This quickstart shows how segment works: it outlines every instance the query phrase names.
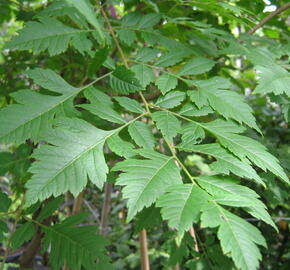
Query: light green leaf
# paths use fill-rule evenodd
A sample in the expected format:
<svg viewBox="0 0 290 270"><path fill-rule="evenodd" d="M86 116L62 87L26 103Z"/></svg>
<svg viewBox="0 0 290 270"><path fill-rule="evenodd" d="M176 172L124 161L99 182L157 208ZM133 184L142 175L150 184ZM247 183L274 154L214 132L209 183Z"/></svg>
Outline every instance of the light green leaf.
<svg viewBox="0 0 290 270"><path fill-rule="evenodd" d="M165 74L163 74L156 79L155 83L162 93L163 95L170 91L171 90L175 88L176 88L177 84L177 78L167 73Z"/></svg>
<svg viewBox="0 0 290 270"><path fill-rule="evenodd" d="M155 80L155 77L153 72L151 68L150 68L145 65L141 64L136 64L138 65L134 65L130 68L135 74L135 76L138 80L144 89L148 84L149 84Z"/></svg>
<svg viewBox="0 0 290 270"><path fill-rule="evenodd" d="M110 85L112 89L118 93L123 94L127 94L136 92L144 90L144 87L142 87L136 78L134 72L122 66L120 66L116 68L116 69L113 73L110 78Z"/></svg>
<svg viewBox="0 0 290 270"><path fill-rule="evenodd" d="M212 143L214 144L192 145L187 145L186 148L178 147L182 150L190 152L194 152L206 154L214 157L217 161L212 164L212 169L219 173L228 174L231 172L241 177L245 177L250 179L254 179L258 183L264 185L263 181L257 174L255 170L245 161L241 161L237 158L229 153L226 149L222 148L219 144Z"/></svg>
<svg viewBox="0 0 290 270"><path fill-rule="evenodd" d="M272 155L268 152L266 147L255 140L251 138L234 133L241 133L243 130L234 125L235 124L230 122L219 120L211 122L204 125L208 131L215 135L221 144L242 160L248 158L251 162L259 167L265 171L269 170L284 181L289 184L289 180L287 176L280 165L278 159Z"/></svg>
<svg viewBox="0 0 290 270"><path fill-rule="evenodd" d="M114 171L120 170L124 172L119 177L117 180L117 185L125 186L122 191L124 199L127 199L128 215L127 220L129 221L139 212L145 207L148 207L154 203L158 198L161 195L165 192L166 188L172 185L181 183L181 177L180 179L179 169L176 165L173 157L166 156L156 152L143 150L138 153L148 159L129 159L119 163L114 167Z"/></svg>
<svg viewBox="0 0 290 270"><path fill-rule="evenodd" d="M228 254L232 257L234 261L236 266L240 269L245 270L251 270L258 269L259 264L259 260L261 260L261 254L256 244L266 246L265 241L259 230L252 225L241 218L229 212L223 208L213 202L208 204L206 208L204 208L202 216L201 215L202 226L207 227L215 227L219 226L218 233L218 237L221 243L221 246L224 254Z"/></svg>
<svg viewBox="0 0 290 270"><path fill-rule="evenodd" d="M164 220L169 220L169 226L176 229L181 233L185 231L189 230L193 223L198 221L199 216L203 205L207 203L208 198L208 194L196 185L190 184L179 184L170 186L162 196L158 199L157 204L158 207L161 207L161 213Z"/></svg>
<svg viewBox="0 0 290 270"><path fill-rule="evenodd" d="M167 108L173 108L180 105L181 103L185 98L185 93L183 92L177 91L173 91L171 92L170 92L163 97L161 96L159 97L155 104L157 106Z"/></svg>
<svg viewBox="0 0 290 270"><path fill-rule="evenodd" d="M126 109L131 112L138 113L144 113L144 110L142 106L136 100L128 98L129 97L114 97L114 98L120 105Z"/></svg>
<svg viewBox="0 0 290 270"><path fill-rule="evenodd" d="M193 117L196 117L208 115L208 114L213 113L213 111L211 107L207 106L205 106L200 109L196 106L194 104L186 103L185 103L179 111L178 113L181 115Z"/></svg>
<svg viewBox="0 0 290 270"><path fill-rule="evenodd" d="M103 32L103 30L96 17L96 14L89 2L90 1L82 0L65 0L77 9L87 20L91 25L93 25L97 32L98 38L98 42L99 40L100 44L104 44L105 42L105 36Z"/></svg>
<svg viewBox="0 0 290 270"><path fill-rule="evenodd" d="M107 139L107 143L112 152L113 152L120 156L127 158L134 156L136 153L134 150L134 145L126 141L122 140L118 134L113 134L115 135L111 136Z"/></svg>
<svg viewBox="0 0 290 270"><path fill-rule="evenodd" d="M74 92L75 91L79 89L75 87L74 87L69 84L61 77L56 73L49 69L45 69L37 68L35 69L26 71L26 74L32 79L33 79L35 84L37 84L42 87L51 91L61 94L65 94Z"/></svg>
<svg viewBox="0 0 290 270"><path fill-rule="evenodd" d="M91 87L84 91L85 97L92 103L90 104L85 104L79 105L77 106L87 110L101 118L117 124L123 124L127 122L113 109L113 104L109 97L100 91L92 87Z"/></svg>
<svg viewBox="0 0 290 270"><path fill-rule="evenodd" d="M82 120L78 119L64 118L57 121L57 127L46 134L46 139L49 144L43 146L36 150L33 156L37 161L33 163L30 171L33 175L26 185L27 189L27 204L31 205L39 200L42 201L51 196L58 196L69 191L75 196L83 189L87 182L88 178L101 189L106 180L106 176L108 172L108 168L103 155L103 147L105 140L117 131L103 131Z"/></svg>
<svg viewBox="0 0 290 270"><path fill-rule="evenodd" d="M268 212L266 207L263 202L259 200L259 196L256 192L245 186L239 185L237 180L230 178L226 177L214 176L201 176L197 178L197 180L200 186L213 196L213 199L219 204L235 207L242 207L248 212L255 217L262 220L277 229Z"/></svg>
<svg viewBox="0 0 290 270"><path fill-rule="evenodd" d="M153 148L155 144L155 140L151 130L149 126L145 123L140 121L137 121L129 125L128 130L129 133L132 138L136 143L138 145L141 147L146 148L152 149Z"/></svg>
<svg viewBox="0 0 290 270"><path fill-rule="evenodd" d="M260 78L259 81L259 85L255 88L254 93L259 93L263 94L272 93L279 95L284 93L288 96L290 97L290 77L289 72L278 65L274 64L269 65L271 66L257 66L256 69L258 70L258 74Z"/></svg>
<svg viewBox="0 0 290 270"><path fill-rule="evenodd" d="M73 110L73 99L82 89L71 86L58 75L50 70L36 69L26 73L38 83L41 86L49 90L62 94L63 95L57 96L43 95L31 90L21 90L12 94L12 96L18 104L13 104L3 108L0 112L0 120L1 124L0 129L0 141L7 143L13 142L19 144L30 138L34 141L38 141L40 138L40 134L51 127L51 121L54 119L55 115L68 115L66 116L76 115L76 111Z"/></svg>
<svg viewBox="0 0 290 270"><path fill-rule="evenodd" d="M83 34L88 31L77 29L67 26L55 19L47 17L41 17L38 22L34 21L32 22L28 22L22 30L20 30L18 36L14 37L8 44L7 47L11 49L26 50L31 50L36 54L47 50L51 56L64 52L68 47L69 42L74 38L78 38L81 33Z"/></svg>
<svg viewBox="0 0 290 270"><path fill-rule="evenodd" d="M199 109L202 109L204 107L209 107L209 103L207 99L207 96L205 91L201 91L199 90L197 91L188 91L187 93L190 98L192 102L194 102Z"/></svg>
<svg viewBox="0 0 290 270"><path fill-rule="evenodd" d="M183 148L186 148L191 146L192 145L200 143L204 138L205 137L205 133L203 129L203 128L196 124L191 122L183 126L181 132L180 132L182 135L182 143L179 145Z"/></svg>
<svg viewBox="0 0 290 270"><path fill-rule="evenodd" d="M261 133L261 132L257 125L254 117L252 113L253 111L251 107L245 102L244 97L235 92L228 90L220 90L222 89L229 88L230 82L227 80L219 77L215 77L209 80L199 81L195 83L199 89L198 91L202 96L202 102L197 103L196 102L197 106L202 105L208 105L203 101L206 99L211 107L227 119L231 118L241 123L245 123L250 127L255 129ZM192 102L195 102L196 96L191 96ZM188 93L191 95L192 92Z"/></svg>
<svg viewBox="0 0 290 270"><path fill-rule="evenodd" d="M195 57L189 61L182 67L178 73L179 76L188 75L195 75L204 73L208 71L214 66L215 62L212 60L207 58L201 57Z"/></svg>
<svg viewBox="0 0 290 270"><path fill-rule="evenodd" d="M165 67L172 66L181 61L186 57L187 57L193 54L192 53L191 51L183 50L176 50L172 51L169 51L169 52L162 55L155 64L157 66Z"/></svg>
<svg viewBox="0 0 290 270"><path fill-rule="evenodd" d="M67 16L73 21L77 24L80 25L85 28L89 28L85 17L80 13L79 13L77 9L64 0L59 0L61 1L55 1L49 4L46 8L41 10L37 13L35 15L36 18L43 17L62 17Z"/></svg>
<svg viewBox="0 0 290 270"><path fill-rule="evenodd" d="M152 120L156 122L156 126L168 140L172 141L172 139L176 136L179 131L181 127L181 125L178 119L173 115L169 112L165 111L161 111L157 112L154 112L152 115Z"/></svg>
<svg viewBox="0 0 290 270"><path fill-rule="evenodd" d="M137 52L136 59L138 61L143 62L147 62L151 61L156 58L158 54L160 51L158 49L154 48L142 48Z"/></svg>

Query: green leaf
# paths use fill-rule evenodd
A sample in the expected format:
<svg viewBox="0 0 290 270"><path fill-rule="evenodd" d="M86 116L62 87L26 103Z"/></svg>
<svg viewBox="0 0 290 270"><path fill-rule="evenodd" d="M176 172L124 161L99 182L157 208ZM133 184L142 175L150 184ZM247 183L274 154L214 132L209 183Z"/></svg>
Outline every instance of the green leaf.
<svg viewBox="0 0 290 270"><path fill-rule="evenodd" d="M87 37L86 33L80 33L80 34L76 36L72 39L71 43L82 55L86 55L84 54L87 53L90 55L93 55L93 53L91 50L91 49L93 45L92 41L89 39Z"/></svg>
<svg viewBox="0 0 290 270"><path fill-rule="evenodd" d="M79 90L79 88L74 87L69 84L61 77L56 73L49 69L45 69L38 68L31 70L29 70L25 73L32 79L33 79L35 84L37 84L42 87L51 91L61 94L68 94L73 92Z"/></svg>
<svg viewBox="0 0 290 270"><path fill-rule="evenodd" d="M44 9L39 12L35 15L36 18L43 17L62 17L67 16L73 21L77 24L80 25L85 28L89 28L85 17L80 13L79 13L77 9L64 0L60 0L62 1L55 1L51 3Z"/></svg>
<svg viewBox="0 0 290 270"><path fill-rule="evenodd" d="M62 94L63 95L57 96L43 95L31 90L21 90L11 95L18 104L13 104L3 108L0 112L0 119L1 123L0 132L0 140L4 143L14 142L14 143L19 144L30 138L34 141L39 141L41 133L50 128L51 128L51 122L56 115L71 115L72 111L75 114L73 110L73 97L80 92L83 88L76 88L71 86L67 83L58 75L50 70L36 69L28 72L28 75L32 78L41 86L49 90Z"/></svg>
<svg viewBox="0 0 290 270"><path fill-rule="evenodd" d="M48 246L51 246L49 259L53 269L59 269L66 263L71 270L79 270L83 268L88 269L99 269L99 264L107 264L108 269L112 269L107 262L108 260L105 256L105 247L108 243L106 239L101 236L96 234L96 226L74 226L79 224L79 216L73 216L63 221L62 223L51 226L41 226L44 233L43 244L43 250L47 249Z"/></svg>
<svg viewBox="0 0 290 270"><path fill-rule="evenodd" d="M8 227L6 223L0 219L0 241L3 241L4 239L4 234L9 232L9 231Z"/></svg>
<svg viewBox="0 0 290 270"><path fill-rule="evenodd" d="M188 231L194 222L197 222L203 205L207 203L209 195L196 185L190 184L179 184L177 185L172 185L167 189L165 194L160 197L157 202L157 206L161 208L161 213L164 220L169 220L169 226L176 229L180 232Z"/></svg>
<svg viewBox="0 0 290 270"><path fill-rule="evenodd" d="M9 152L0 152L0 175L3 176L5 174L15 166L15 160L13 154Z"/></svg>
<svg viewBox="0 0 290 270"><path fill-rule="evenodd" d="M136 59L138 61L143 62L147 62L151 61L156 58L158 54L160 51L158 49L154 48L142 48L137 52Z"/></svg>
<svg viewBox="0 0 290 270"><path fill-rule="evenodd" d="M178 119L173 115L169 112L165 111L158 111L160 112L155 112L152 114L152 118L156 123L157 128L161 131L161 132L168 140L172 141L172 139L176 136L179 131L181 127L181 125Z"/></svg>
<svg viewBox="0 0 290 270"><path fill-rule="evenodd" d="M27 182L26 186L28 190L27 195L27 204L31 205L36 202L44 200L52 195L56 197L68 191L69 191L75 196L83 189L87 182L88 178L101 189L106 180L106 176L108 172L108 168L103 155L103 146L106 139L117 131L107 131L101 130L80 119L63 118L58 120L56 128L46 134L46 139L49 145L43 145L32 155L36 160L30 169L33 174L32 178Z"/></svg>
<svg viewBox="0 0 290 270"><path fill-rule="evenodd" d="M52 18L46 17L41 17L38 22L34 21L32 22L28 22L23 29L19 31L19 35L13 38L6 46L11 49L26 50L32 50L36 54L43 52L47 50L51 56L59 54L65 51L68 47L70 41L74 38L80 38L80 33L83 38L84 34L88 31L73 28L65 25L57 20Z"/></svg>
<svg viewBox="0 0 290 270"><path fill-rule="evenodd" d="M126 109L131 112L138 113L144 113L144 109L143 108L136 100L128 98L129 97L114 97L114 98L120 105Z"/></svg>
<svg viewBox="0 0 290 270"><path fill-rule="evenodd" d="M259 93L264 94L271 93L271 92L277 95L285 93L286 95L290 97L290 77L289 72L278 65L274 64L269 65L271 66L257 66L256 69L258 70L258 74L260 78L259 81L259 85L255 88L254 93Z"/></svg>
<svg viewBox="0 0 290 270"><path fill-rule="evenodd" d="M205 124L205 128L215 135L221 144L242 160L246 160L244 159L247 158L253 163L265 171L269 170L284 181L289 184L289 180L287 176L280 165L278 159L272 155L268 152L266 147L255 140L251 138L234 133L239 133L242 131L235 127L233 123L228 123L225 121L217 120L212 122Z"/></svg>
<svg viewBox="0 0 290 270"><path fill-rule="evenodd" d="M120 156L127 158L134 156L136 153L134 150L134 145L126 141L122 140L118 134L114 134L114 135L108 138L107 141L108 145L111 150L111 151Z"/></svg>
<svg viewBox="0 0 290 270"><path fill-rule="evenodd" d="M24 243L30 240L33 236L35 232L35 225L30 222L26 222L26 223L17 228L15 232L13 234L11 240L11 242L13 250L15 250L21 246Z"/></svg>
<svg viewBox="0 0 290 270"><path fill-rule="evenodd" d="M164 96L160 96L156 102L155 105L160 107L169 108L173 108L180 105L181 103L185 98L185 93L183 92L177 91L174 91L170 92L163 97Z"/></svg>
<svg viewBox="0 0 290 270"><path fill-rule="evenodd" d="M241 177L245 177L250 179L254 179L258 183L264 185L263 181L261 179L257 174L255 170L245 161L243 162L228 152L218 144L212 143L214 144L193 145L189 145L184 148L182 146L179 148L185 151L201 153L212 156L217 160L212 165L212 169L219 173L228 174L231 172Z"/></svg>
<svg viewBox="0 0 290 270"><path fill-rule="evenodd" d="M181 177L180 179L179 169L176 165L173 157L166 156L156 152L146 150L142 150L138 153L148 159L130 159L118 163L113 169L115 171L120 170L124 172L119 177L117 180L117 185L125 186L122 191L123 193L123 197L129 201L127 201L128 213L127 220L129 221L139 212L145 207L148 207L154 203L158 198L158 197L164 193L166 188L172 185L181 183Z"/></svg>
<svg viewBox="0 0 290 270"><path fill-rule="evenodd" d="M113 90L118 93L123 94L127 94L136 92L144 90L144 87L142 87L131 70L127 69L122 66L120 66L116 68L116 69L113 73L110 78L110 85Z"/></svg>
<svg viewBox="0 0 290 270"><path fill-rule="evenodd" d="M138 12L130 12L128 13L122 17L121 21L121 25L126 27L130 27L137 26L139 21L141 20L142 16L142 14Z"/></svg>
<svg viewBox="0 0 290 270"><path fill-rule="evenodd" d="M146 86L155 80L155 77L153 72L151 68L150 68L145 65L141 64L136 64L138 65L133 65L130 69L134 72L135 76L138 80L144 89Z"/></svg>
<svg viewBox="0 0 290 270"><path fill-rule="evenodd" d="M203 107L199 109L198 107L193 104L187 103L185 103L179 111L178 113L181 115L193 117L196 117L208 115L208 114L213 113L213 110L208 106L203 106Z"/></svg>
<svg viewBox="0 0 290 270"><path fill-rule="evenodd" d="M77 9L87 20L91 25L93 25L96 30L98 36L98 40L100 44L104 44L105 42L105 36L103 32L103 30L96 17L96 14L89 2L90 1L82 0L65 0Z"/></svg>
<svg viewBox="0 0 290 270"><path fill-rule="evenodd" d="M208 71L214 66L215 62L212 60L207 58L201 57L195 57L189 61L179 70L178 74L179 76L190 75L195 75L204 73Z"/></svg>
<svg viewBox="0 0 290 270"><path fill-rule="evenodd" d="M191 122L183 126L181 132L180 132L182 135L182 142L180 146L184 148L190 147L192 145L200 143L204 138L205 137L205 133L203 129L203 128L196 124Z"/></svg>
<svg viewBox="0 0 290 270"><path fill-rule="evenodd" d="M157 24L160 20L161 18L161 14L153 13L149 13L144 16L142 16L140 22L139 20L138 27L141 28L150 28Z"/></svg>
<svg viewBox="0 0 290 270"><path fill-rule="evenodd" d="M115 32L117 33L119 39L127 45L130 46L137 40L137 36L135 32L133 30L127 29L121 29Z"/></svg>
<svg viewBox="0 0 290 270"><path fill-rule="evenodd" d="M60 196L56 198L47 202L41 210L41 211L37 217L37 221L40 222L41 222L53 214L60 206L63 202L64 200L63 196Z"/></svg>
<svg viewBox="0 0 290 270"><path fill-rule="evenodd" d="M277 230L277 229L268 212L266 207L263 202L259 200L259 196L256 192L245 186L239 185L237 180L230 178L226 177L214 176L201 176L197 178L197 180L200 186L213 196L216 203L229 206L236 207L242 207L248 212L255 217L262 220L272 226Z"/></svg>
<svg viewBox="0 0 290 270"><path fill-rule="evenodd" d="M0 212L7 212L12 202L12 201L8 196L6 193L0 192L0 202L1 200L0 208Z"/></svg>
<svg viewBox="0 0 290 270"><path fill-rule="evenodd" d="M87 99L92 103L90 104L85 104L79 105L77 106L87 110L101 118L117 124L123 124L127 122L113 109L113 104L109 97L105 94L98 90L92 87L90 87L84 91L84 94Z"/></svg>
<svg viewBox="0 0 290 270"><path fill-rule="evenodd" d="M213 78L208 80L200 81L195 82L195 83L199 89L198 92L202 92L202 100L206 99L211 107L227 119L231 118L241 123L245 123L250 127L255 129L261 133L261 132L257 125L254 117L252 113L253 111L251 107L245 102L244 97L235 92L228 90L220 90L222 89L229 88L230 83L226 80L218 77ZM194 103L197 96L195 95L191 95L195 92L190 91L189 94ZM200 101L197 101L197 106L202 105L208 105L203 102L200 105Z"/></svg>
<svg viewBox="0 0 290 270"><path fill-rule="evenodd" d="M163 95L170 91L171 90L175 88L176 88L177 84L177 78L167 73L165 74L163 74L156 79L155 83L158 88L159 88Z"/></svg>
<svg viewBox="0 0 290 270"><path fill-rule="evenodd" d="M202 109L204 107L209 107L209 103L207 99L207 96L205 91L201 91L200 90L196 91L188 91L187 93L192 101L194 102L199 109Z"/></svg>
<svg viewBox="0 0 290 270"><path fill-rule="evenodd" d="M151 130L149 126L145 123L140 121L137 121L129 125L128 130L128 131L130 135L137 145L141 146L139 147L147 148L151 149L154 148L155 142L155 140Z"/></svg>
<svg viewBox="0 0 290 270"><path fill-rule="evenodd" d="M191 55L192 53L192 52L184 50L174 50L176 51L171 51L162 55L155 64L157 66L165 67L172 66L181 61L186 57Z"/></svg>
<svg viewBox="0 0 290 270"><path fill-rule="evenodd" d="M148 207L150 208L145 208L138 214L137 214L136 218L135 231L138 232L139 232L144 229L148 229L146 230L153 228L158 225L162 223L162 218L160 213L160 209L153 206Z"/></svg>
<svg viewBox="0 0 290 270"><path fill-rule="evenodd" d="M259 250L256 244L266 246L265 241L259 230L252 225L241 218L229 212L212 201L203 211L204 211L201 217L202 226L207 227L215 227L219 226L218 233L218 237L221 243L221 246L224 254L230 254L234 261L236 266L240 269L245 270L251 270L258 269L259 264L259 260L261 260L261 255Z"/></svg>

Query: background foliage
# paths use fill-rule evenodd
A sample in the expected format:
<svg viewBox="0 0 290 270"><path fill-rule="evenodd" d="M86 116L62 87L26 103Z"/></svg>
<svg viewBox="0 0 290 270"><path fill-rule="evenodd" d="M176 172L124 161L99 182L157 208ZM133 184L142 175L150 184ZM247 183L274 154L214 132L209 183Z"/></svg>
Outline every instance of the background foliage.
<svg viewBox="0 0 290 270"><path fill-rule="evenodd" d="M289 51L289 13L286 9L263 25L253 34L250 30L273 10L286 5L288 1L215 1L147 0L101 1L77 0L41 1L5 0L0 2L0 82L0 243L1 269L141 269L147 269L141 261L139 244L148 241L148 253L151 269L290 269L289 212L290 131L288 127L290 100Z"/></svg>

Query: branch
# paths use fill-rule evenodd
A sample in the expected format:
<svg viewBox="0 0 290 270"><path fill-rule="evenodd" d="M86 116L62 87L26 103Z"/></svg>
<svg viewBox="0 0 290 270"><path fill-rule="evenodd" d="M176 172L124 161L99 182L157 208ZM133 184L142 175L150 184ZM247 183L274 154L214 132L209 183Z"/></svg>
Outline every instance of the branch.
<svg viewBox="0 0 290 270"><path fill-rule="evenodd" d="M257 29L259 29L260 28L275 16L288 9L289 7L290 9L290 2L282 6L276 10L271 13L263 19L256 25L248 31L248 35L249 33L250 35L255 33Z"/></svg>

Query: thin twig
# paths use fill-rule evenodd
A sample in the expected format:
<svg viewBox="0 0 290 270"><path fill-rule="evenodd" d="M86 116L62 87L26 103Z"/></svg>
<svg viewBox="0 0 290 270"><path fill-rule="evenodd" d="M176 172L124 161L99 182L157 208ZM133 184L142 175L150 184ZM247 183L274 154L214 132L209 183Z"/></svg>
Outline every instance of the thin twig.
<svg viewBox="0 0 290 270"><path fill-rule="evenodd" d="M105 196L103 205L102 209L101 220L101 233L102 235L106 235L108 230L108 219L111 206L111 200L112 184L110 183L106 183L105 186Z"/></svg>
<svg viewBox="0 0 290 270"><path fill-rule="evenodd" d="M141 269L144 270L150 270L149 259L148 255L147 238L147 234L145 229L144 229L140 232L139 236L140 240L141 265Z"/></svg>
<svg viewBox="0 0 290 270"><path fill-rule="evenodd" d="M142 230L139 235L140 240L141 256L141 266L142 270L150 270L147 242L147 235L146 230ZM108 27L113 39L120 54L124 64L126 68L129 68L129 66L124 53L120 45L109 20L105 11L102 6L99 6L99 7ZM149 112L149 108L147 102L147 106L145 105L147 110L147 114ZM142 94L141 93L141 98L145 100Z"/></svg>
<svg viewBox="0 0 290 270"><path fill-rule="evenodd" d="M264 25L275 16L288 9L289 7L290 9L290 2L284 5L272 12L267 16L263 19L261 21L248 31L248 34L253 34L260 28Z"/></svg>
<svg viewBox="0 0 290 270"><path fill-rule="evenodd" d="M193 227L194 226L191 226L189 232L193 239L194 239L195 243L194 248L196 252L199 252L199 249L196 235L195 231Z"/></svg>

